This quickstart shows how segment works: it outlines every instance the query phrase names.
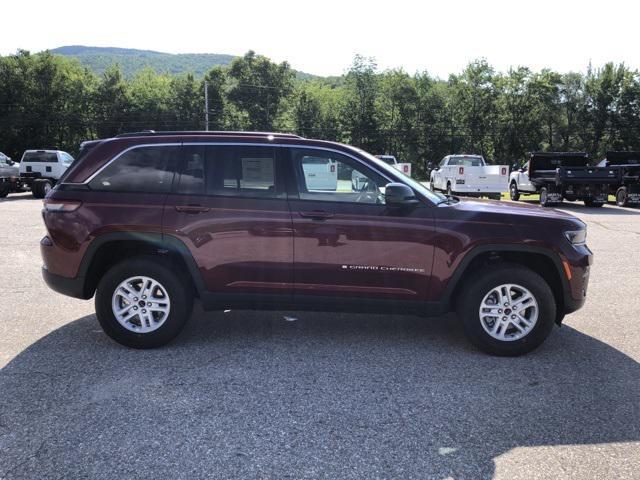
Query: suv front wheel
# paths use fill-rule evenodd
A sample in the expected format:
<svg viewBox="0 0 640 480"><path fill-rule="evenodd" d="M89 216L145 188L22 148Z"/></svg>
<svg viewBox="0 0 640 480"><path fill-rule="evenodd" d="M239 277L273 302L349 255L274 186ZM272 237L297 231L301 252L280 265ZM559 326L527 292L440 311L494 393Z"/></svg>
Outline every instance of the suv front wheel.
<svg viewBox="0 0 640 480"><path fill-rule="evenodd" d="M458 300L457 312L469 340L485 352L501 356L517 356L530 352L541 344L551 332L556 316L556 302L550 287L540 275L515 263L487 267L471 281L463 285Z"/></svg>
<svg viewBox="0 0 640 480"><path fill-rule="evenodd" d="M97 318L106 334L120 344L135 348L152 348L161 346L169 342L179 334L189 317L192 309L193 295L186 280L174 270L161 264L162 260L157 257L137 257L115 265L103 276L98 285L95 300Z"/></svg>

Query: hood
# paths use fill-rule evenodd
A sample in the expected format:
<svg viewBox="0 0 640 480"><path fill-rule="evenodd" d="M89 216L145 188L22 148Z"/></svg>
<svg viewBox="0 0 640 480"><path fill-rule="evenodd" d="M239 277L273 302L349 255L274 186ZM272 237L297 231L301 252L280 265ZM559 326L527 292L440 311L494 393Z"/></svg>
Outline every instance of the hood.
<svg viewBox="0 0 640 480"><path fill-rule="evenodd" d="M529 224L532 219L548 219L555 221L572 223L576 225L584 225L584 223L576 217L567 213L552 209L530 204L491 200L461 199L459 203L452 206L458 210L472 213L503 216L509 219L505 222L513 225L524 224Z"/></svg>

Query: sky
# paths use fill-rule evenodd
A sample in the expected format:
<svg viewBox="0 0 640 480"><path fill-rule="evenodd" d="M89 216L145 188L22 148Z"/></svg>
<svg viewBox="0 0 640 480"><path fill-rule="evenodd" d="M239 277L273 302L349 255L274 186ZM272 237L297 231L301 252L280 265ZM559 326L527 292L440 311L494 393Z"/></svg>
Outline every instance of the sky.
<svg viewBox="0 0 640 480"><path fill-rule="evenodd" d="M632 68L640 68L639 2L616 0L542 0L532 1L466 0L410 1L402 0L372 1L324 0L318 1L238 0L225 2L184 0L179 2L110 0L106 2L61 0L37 2L32 0L4 0L1 10L0 56L13 53L20 48L34 52L66 45L81 45L146 49L175 53L220 53L240 55L251 49L278 62L286 60L297 70L319 75L340 75L347 70L355 54L374 57L380 69L401 68L410 73L426 71L441 78L461 71L473 59L484 58L499 71L522 65L537 70L550 68L560 72L585 71L590 61L596 68L609 61L623 62Z"/></svg>

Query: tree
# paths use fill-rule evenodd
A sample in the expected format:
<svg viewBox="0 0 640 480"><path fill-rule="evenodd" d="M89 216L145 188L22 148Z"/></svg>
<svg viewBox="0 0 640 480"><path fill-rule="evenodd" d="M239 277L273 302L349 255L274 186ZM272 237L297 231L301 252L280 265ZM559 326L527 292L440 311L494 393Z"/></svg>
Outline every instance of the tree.
<svg viewBox="0 0 640 480"><path fill-rule="evenodd" d="M286 61L277 65L264 56L256 55L254 51L250 51L242 57L235 59L231 64L227 74L230 84L227 96L228 100L233 104L244 117L245 127L252 130L273 130L284 98L290 94L293 88L293 82L294 74Z"/></svg>
<svg viewBox="0 0 640 480"><path fill-rule="evenodd" d="M94 131L98 138L108 138L123 132L127 123L127 119L131 109L131 103L128 85L125 82L120 68L117 64L109 67L104 73L97 87L93 97L94 113Z"/></svg>
<svg viewBox="0 0 640 480"><path fill-rule="evenodd" d="M208 71L205 77L208 88L209 126L209 130L222 130L227 126L232 123L229 119L230 115L225 97L226 75L226 71L221 67L217 66Z"/></svg>
<svg viewBox="0 0 640 480"><path fill-rule="evenodd" d="M175 129L182 130L197 130L202 128L204 117L204 95L201 82L196 82L192 73L171 78L170 90L169 111L174 115Z"/></svg>
<svg viewBox="0 0 640 480"><path fill-rule="evenodd" d="M345 97L341 111L341 118L349 141L356 146L376 152L382 148L384 143L381 138L379 127L378 112L376 106L378 94L378 79L376 75L377 66L374 59L356 55L352 65L345 78Z"/></svg>

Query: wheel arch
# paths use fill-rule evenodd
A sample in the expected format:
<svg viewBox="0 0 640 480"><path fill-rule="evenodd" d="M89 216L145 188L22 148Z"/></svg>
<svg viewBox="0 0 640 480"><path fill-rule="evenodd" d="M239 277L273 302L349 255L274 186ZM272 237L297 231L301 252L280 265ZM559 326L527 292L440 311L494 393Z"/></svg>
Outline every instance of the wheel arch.
<svg viewBox="0 0 640 480"><path fill-rule="evenodd" d="M570 295L570 287L565 275L561 259L556 253L542 247L523 245L492 245L479 246L467 253L455 271L444 293L444 299L450 308L454 306L461 291L470 274L488 264L513 263L524 266L539 274L548 284L554 295L557 307L556 323L560 324L564 317L566 300Z"/></svg>
<svg viewBox="0 0 640 480"><path fill-rule="evenodd" d="M150 255L157 256L183 272L191 282L197 296L201 297L205 290L203 280L191 253L187 247L182 241L175 237L158 233L132 232L115 232L99 236L91 243L84 256L78 271L78 277L84 278L83 293L85 299L91 298L94 294L101 277L112 265L125 259L141 255Z"/></svg>

